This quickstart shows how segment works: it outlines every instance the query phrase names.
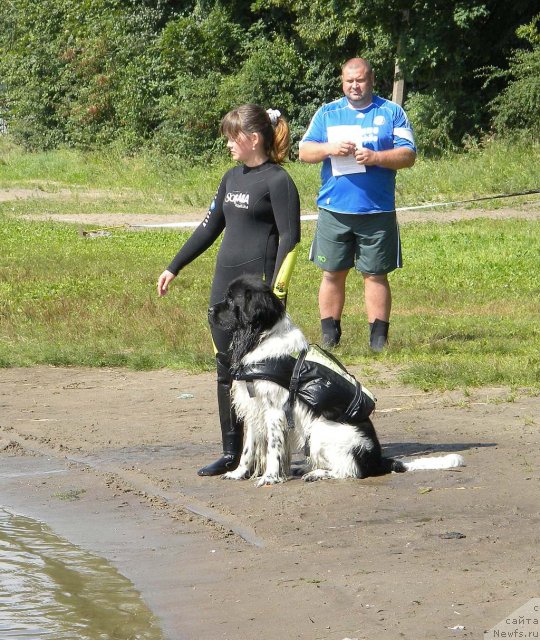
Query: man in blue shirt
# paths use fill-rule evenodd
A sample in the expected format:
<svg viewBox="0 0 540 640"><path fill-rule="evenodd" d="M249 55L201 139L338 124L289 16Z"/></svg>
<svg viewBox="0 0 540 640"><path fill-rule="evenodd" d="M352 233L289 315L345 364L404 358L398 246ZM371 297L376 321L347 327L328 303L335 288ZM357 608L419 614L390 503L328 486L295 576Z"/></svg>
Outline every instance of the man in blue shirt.
<svg viewBox="0 0 540 640"><path fill-rule="evenodd" d="M322 106L315 114L300 144L299 159L309 163L321 163L321 186L317 201L319 209L317 228L309 258L324 271L319 296L323 344L328 347L337 346L341 336L340 322L345 300L345 282L349 271L353 266L363 274L365 303L370 329L370 346L375 351L381 351L387 343L391 303L391 292L387 274L402 266L399 232L395 210L395 171L414 165L416 153L412 129L401 106L373 94L374 74L369 61L353 57L342 66L342 85L344 97Z"/></svg>

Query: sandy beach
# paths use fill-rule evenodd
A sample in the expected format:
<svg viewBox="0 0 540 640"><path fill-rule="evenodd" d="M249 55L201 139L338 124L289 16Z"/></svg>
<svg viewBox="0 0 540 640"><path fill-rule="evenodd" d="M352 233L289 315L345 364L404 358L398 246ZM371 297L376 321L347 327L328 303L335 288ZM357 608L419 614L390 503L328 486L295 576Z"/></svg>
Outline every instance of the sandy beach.
<svg viewBox="0 0 540 640"><path fill-rule="evenodd" d="M538 464L540 398L524 390L483 389L464 394L460 392L428 393L398 385L390 378L375 391L378 401L375 423L385 452L395 456L433 455L443 452L461 452L468 466L457 470L408 473L354 481L329 481L307 484L296 478L274 487L256 488L252 481L235 482L196 476L196 469L220 453L213 374L190 375L172 371L136 372L122 370L38 367L0 370L0 443L2 466L0 494L3 508L46 522L56 533L112 562L135 585L161 623L166 640L295 640L477 638L539 592L538 566L540 475ZM362 380L362 370L350 368Z"/></svg>

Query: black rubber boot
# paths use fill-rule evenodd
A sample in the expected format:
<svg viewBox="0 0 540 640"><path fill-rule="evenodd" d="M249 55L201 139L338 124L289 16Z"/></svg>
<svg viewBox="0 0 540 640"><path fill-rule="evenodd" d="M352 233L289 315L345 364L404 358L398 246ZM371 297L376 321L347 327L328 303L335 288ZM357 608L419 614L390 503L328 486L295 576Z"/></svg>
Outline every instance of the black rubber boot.
<svg viewBox="0 0 540 640"><path fill-rule="evenodd" d="M321 319L322 339L322 344L324 348L334 348L339 344L341 336L341 328L340 319L335 320L332 316L327 318Z"/></svg>
<svg viewBox="0 0 540 640"><path fill-rule="evenodd" d="M223 452L223 456L214 462L198 470L198 476L212 476L221 475L229 471L233 471L238 466L242 450L243 440L243 425L237 418L234 411L231 406L231 399L230 394L231 384L229 374L229 368L221 362L218 355L218 363L217 367L218 371L217 394L220 424L222 434Z"/></svg>
<svg viewBox="0 0 540 640"><path fill-rule="evenodd" d="M370 327L370 338L369 342L371 350L377 352L381 352L387 344L388 342L389 323L379 319L375 319L374 323L369 323Z"/></svg>

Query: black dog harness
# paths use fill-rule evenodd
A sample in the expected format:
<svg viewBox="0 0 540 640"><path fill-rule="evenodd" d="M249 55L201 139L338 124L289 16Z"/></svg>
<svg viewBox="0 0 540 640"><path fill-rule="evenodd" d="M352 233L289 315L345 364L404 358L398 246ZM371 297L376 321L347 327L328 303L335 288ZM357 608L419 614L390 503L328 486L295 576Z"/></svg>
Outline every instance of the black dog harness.
<svg viewBox="0 0 540 640"><path fill-rule="evenodd" d="M269 380L281 386L290 392L283 407L290 430L294 428L293 409L297 397L309 406L317 415L321 415L330 420L352 424L361 422L370 416L375 407L375 397L355 379L333 355L316 345L310 345L308 349L302 350L297 357L288 355L267 359L238 367L232 374L233 379L246 381L250 397L255 395L253 380Z"/></svg>

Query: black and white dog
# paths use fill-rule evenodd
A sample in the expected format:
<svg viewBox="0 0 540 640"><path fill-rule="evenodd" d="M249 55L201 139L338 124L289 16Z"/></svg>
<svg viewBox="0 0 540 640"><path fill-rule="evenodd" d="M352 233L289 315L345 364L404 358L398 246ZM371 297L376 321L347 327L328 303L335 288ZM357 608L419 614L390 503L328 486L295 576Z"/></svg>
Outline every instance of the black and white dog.
<svg viewBox="0 0 540 640"><path fill-rule="evenodd" d="M232 401L238 416L244 423L246 434L242 455L237 469L224 475L226 479L258 478L257 487L286 481L291 474L291 455L308 444L309 456L303 479L309 481L327 478L362 478L386 473L425 469L447 469L464 465L464 459L457 453L405 462L383 457L380 444L371 420L367 417L352 424L333 420L316 413L299 398L292 407L293 429L288 422L284 408L289 397L289 390L272 379L257 379L249 383L241 379L235 379L232 385ZM233 332L231 356L233 378L238 378L237 372L247 367L275 360L278 365L283 358L297 354L309 346L301 330L293 324L283 305L266 284L256 277L243 276L231 282L224 301L209 308L209 319L214 325Z"/></svg>

